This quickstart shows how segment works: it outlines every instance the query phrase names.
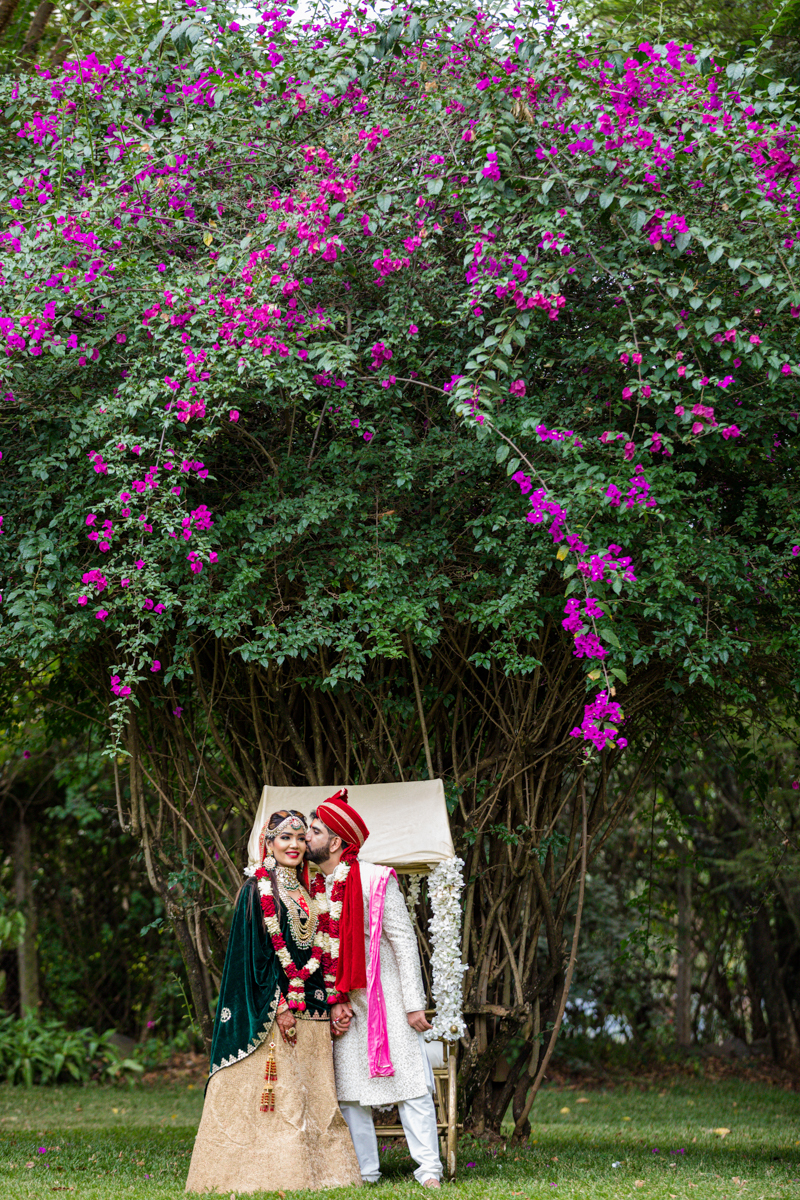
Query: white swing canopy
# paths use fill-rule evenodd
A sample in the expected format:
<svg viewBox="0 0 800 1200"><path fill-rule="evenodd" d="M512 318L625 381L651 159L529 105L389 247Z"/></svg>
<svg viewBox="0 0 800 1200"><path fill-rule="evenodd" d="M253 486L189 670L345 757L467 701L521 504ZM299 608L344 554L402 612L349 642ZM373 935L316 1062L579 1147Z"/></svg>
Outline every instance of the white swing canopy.
<svg viewBox="0 0 800 1200"><path fill-rule="evenodd" d="M370 832L359 854L361 859L374 864L394 867L400 873L423 873L454 857L455 853L450 828L442 779L400 783L356 785L348 788L348 800L364 820ZM248 847L250 865L259 865L258 834L272 813L282 809L295 809L307 815L338 790L338 786L308 787L282 787L265 785Z"/></svg>

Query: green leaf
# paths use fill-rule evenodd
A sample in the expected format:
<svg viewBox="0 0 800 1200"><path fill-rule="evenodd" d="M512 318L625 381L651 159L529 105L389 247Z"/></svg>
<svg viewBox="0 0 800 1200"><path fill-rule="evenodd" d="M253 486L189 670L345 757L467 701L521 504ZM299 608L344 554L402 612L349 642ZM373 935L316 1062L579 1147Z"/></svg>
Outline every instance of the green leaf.
<svg viewBox="0 0 800 1200"><path fill-rule="evenodd" d="M598 628L598 633L601 639L608 642L617 649L621 648L619 640L614 630L609 625L605 625Z"/></svg>

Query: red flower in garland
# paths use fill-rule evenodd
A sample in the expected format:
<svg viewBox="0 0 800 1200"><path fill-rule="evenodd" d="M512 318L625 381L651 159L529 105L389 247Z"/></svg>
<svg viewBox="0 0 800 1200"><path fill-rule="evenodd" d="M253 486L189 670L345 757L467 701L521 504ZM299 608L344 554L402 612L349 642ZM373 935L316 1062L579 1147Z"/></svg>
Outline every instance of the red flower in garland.
<svg viewBox="0 0 800 1200"><path fill-rule="evenodd" d="M345 885L350 869L350 861L342 861L336 869L331 893L329 911L325 912L321 918L324 924L326 936L326 948L323 960L324 977L328 1001L330 1005L341 1002L347 999L346 993L339 993L336 988L340 943L339 939L340 923L345 892ZM320 871L315 877L312 886L311 893L313 897L321 896L325 891L325 879Z"/></svg>

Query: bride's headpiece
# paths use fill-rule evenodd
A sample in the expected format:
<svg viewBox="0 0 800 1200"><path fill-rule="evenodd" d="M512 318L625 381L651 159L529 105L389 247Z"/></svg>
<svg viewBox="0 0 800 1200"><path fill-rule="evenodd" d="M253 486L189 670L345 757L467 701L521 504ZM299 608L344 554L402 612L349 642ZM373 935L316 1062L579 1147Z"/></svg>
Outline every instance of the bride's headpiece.
<svg viewBox="0 0 800 1200"><path fill-rule="evenodd" d="M248 842L248 864L244 871L247 876L252 875L256 869L262 865L265 854L265 843L272 840L278 833L284 832L288 829L299 832L308 828L302 818L292 814L288 816L275 828L271 830L266 828L273 809L268 797L268 788L264 786Z"/></svg>

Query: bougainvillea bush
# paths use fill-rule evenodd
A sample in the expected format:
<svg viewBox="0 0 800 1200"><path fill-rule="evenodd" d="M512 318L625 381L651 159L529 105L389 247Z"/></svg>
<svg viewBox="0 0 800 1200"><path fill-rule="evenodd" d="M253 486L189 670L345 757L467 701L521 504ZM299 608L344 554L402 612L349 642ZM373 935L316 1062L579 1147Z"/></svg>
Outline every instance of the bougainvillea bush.
<svg viewBox="0 0 800 1200"><path fill-rule="evenodd" d="M748 61L726 62L690 45L596 45L546 9L525 5L510 19L452 5L404 5L378 20L357 9L304 25L279 3L250 21L229 7L188 1L162 7L163 24L114 44L98 42L56 71L2 80L2 266L0 644L5 663L30 678L37 672L129 750L128 821L168 864L200 864L193 885L147 858L152 880L193 909L181 947L206 961L197 896L234 893L239 871L218 833L239 802L247 812L264 779L313 783L444 774L452 786L454 822L489 871L467 894L468 998L475 1016L467 1095L496 1121L530 1081L522 1054L501 1097L488 1082L492 1055L557 1001L569 898L579 874L577 770L589 781L588 836L598 843L624 810L625 796L608 797L609 772L629 741L645 759L684 704L714 715L796 689L800 568L797 502L800 151L795 93ZM500 933L483 922L497 890L510 934L505 965L478 971ZM485 1005L495 996L511 1016L487 1050ZM520 930L538 920L548 938L546 963Z"/></svg>

